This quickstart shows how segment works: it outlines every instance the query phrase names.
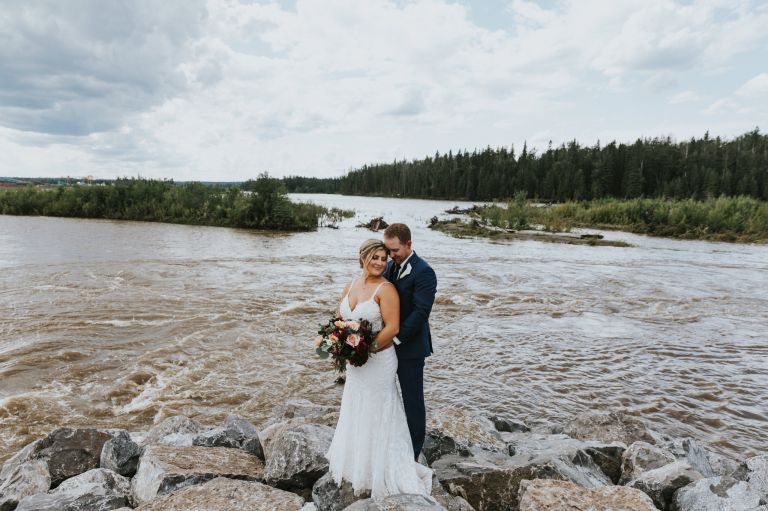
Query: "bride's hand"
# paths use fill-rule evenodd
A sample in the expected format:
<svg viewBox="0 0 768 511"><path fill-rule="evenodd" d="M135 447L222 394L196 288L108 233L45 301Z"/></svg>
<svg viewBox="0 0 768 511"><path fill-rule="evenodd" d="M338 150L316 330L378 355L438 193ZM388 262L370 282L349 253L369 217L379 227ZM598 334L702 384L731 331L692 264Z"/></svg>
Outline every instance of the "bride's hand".
<svg viewBox="0 0 768 511"><path fill-rule="evenodd" d="M394 343L390 342L382 345L376 344L374 348L374 353L378 352L383 351L392 347Z"/></svg>

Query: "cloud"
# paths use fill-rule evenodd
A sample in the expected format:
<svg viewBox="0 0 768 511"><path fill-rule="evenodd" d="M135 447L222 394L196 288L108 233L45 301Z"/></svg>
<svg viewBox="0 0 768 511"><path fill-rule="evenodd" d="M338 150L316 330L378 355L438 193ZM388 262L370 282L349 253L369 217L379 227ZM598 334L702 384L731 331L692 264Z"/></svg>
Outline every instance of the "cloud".
<svg viewBox="0 0 768 511"><path fill-rule="evenodd" d="M678 93L672 96L669 100L669 104L678 104L696 102L700 101L703 99L696 91L687 90Z"/></svg>
<svg viewBox="0 0 768 511"><path fill-rule="evenodd" d="M749 98L768 98L768 73L761 73L748 81L741 86L737 92L738 95Z"/></svg>
<svg viewBox="0 0 768 511"><path fill-rule="evenodd" d="M96 0L80 0L64 3L52 0L35 2L13 2L4 6L0 24L0 105L0 124L19 130L62 135L85 135L118 127L129 116L161 102L185 89L186 81L178 66L191 56L188 45L197 38L205 12L201 1L172 1L160 3L149 1L107 3Z"/></svg>
<svg viewBox="0 0 768 511"><path fill-rule="evenodd" d="M732 102L761 89L762 77L738 92L711 89L717 76L733 76L735 58L765 44L768 9L755 2L641 0L563 0L545 8L530 0L499 1L499 11L511 25L491 28L472 21L470 0L324 0L298 0L289 6L278 3L225 0L109 3L75 0L68 2L9 3L0 20L0 148L8 150L18 168L45 169L47 165L88 170L95 175L124 175L133 171L162 177L239 180L267 170L275 174L335 175L368 162L417 157L450 149L568 140L578 133L593 140L607 132L656 134L651 130L668 124L668 105L726 97ZM710 104L710 114L729 115L730 103ZM690 125L700 132L701 119L674 120L677 126Z"/></svg>

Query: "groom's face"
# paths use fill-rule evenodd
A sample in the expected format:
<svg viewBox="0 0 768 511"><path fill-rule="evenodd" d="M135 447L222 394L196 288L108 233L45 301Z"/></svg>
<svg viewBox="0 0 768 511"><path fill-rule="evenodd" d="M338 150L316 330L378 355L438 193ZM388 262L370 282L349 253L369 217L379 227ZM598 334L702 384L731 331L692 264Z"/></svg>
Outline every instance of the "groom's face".
<svg viewBox="0 0 768 511"><path fill-rule="evenodd" d="M410 240L403 244L397 237L391 238L384 237L384 242L386 246L390 251L390 255L395 262L395 263L400 264L408 257L409 257L412 251L412 241Z"/></svg>

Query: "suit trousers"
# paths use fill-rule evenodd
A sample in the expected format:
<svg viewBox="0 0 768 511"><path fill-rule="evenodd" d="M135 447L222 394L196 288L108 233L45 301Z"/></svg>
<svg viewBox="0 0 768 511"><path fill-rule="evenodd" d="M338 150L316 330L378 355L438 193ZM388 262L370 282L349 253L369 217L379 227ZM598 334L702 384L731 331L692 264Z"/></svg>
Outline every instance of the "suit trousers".
<svg viewBox="0 0 768 511"><path fill-rule="evenodd" d="M425 438L426 416L424 397L423 374L425 363L425 358L416 358L414 359L399 359L397 373L402 395L405 412L413 447L415 459L417 459L423 447Z"/></svg>

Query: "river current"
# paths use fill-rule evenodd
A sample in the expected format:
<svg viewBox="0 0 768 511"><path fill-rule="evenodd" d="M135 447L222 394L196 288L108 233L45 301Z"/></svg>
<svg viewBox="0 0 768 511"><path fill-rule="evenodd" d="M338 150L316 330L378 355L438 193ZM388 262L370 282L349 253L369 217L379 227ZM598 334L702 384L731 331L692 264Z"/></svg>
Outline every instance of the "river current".
<svg viewBox="0 0 768 511"><path fill-rule="evenodd" d="M663 239L604 231L607 238L629 241L630 248L578 246L536 242L453 238L427 229L428 220L460 202L297 194L294 198L357 211L357 217L311 233L273 234L236 229L131 222L0 216L0 461L59 425L95 425L140 431L169 416L183 414L214 425L233 412L258 424L268 417L273 406L294 397L325 404L338 404L341 394L328 361L317 360L311 343L319 323L330 317L345 284L359 274L355 251L364 238L381 236L354 225L377 215L412 226L415 250L435 268L439 282L432 320L435 354L427 360L425 382L428 414L453 405L486 414L501 414L535 423L563 423L578 412L623 410L646 418L655 429L677 436L694 436L718 452L739 457L768 450L768 246Z"/></svg>

